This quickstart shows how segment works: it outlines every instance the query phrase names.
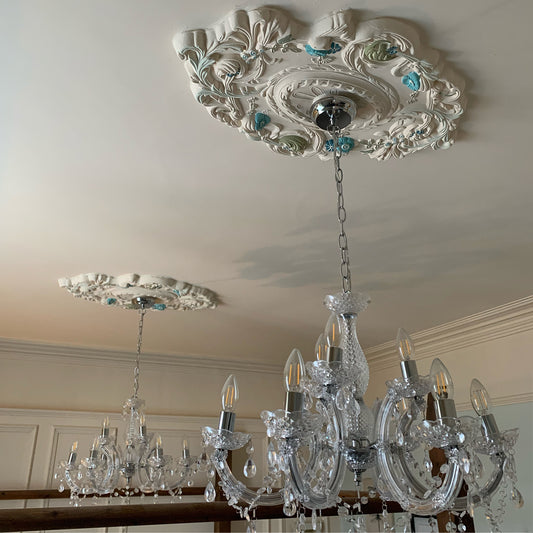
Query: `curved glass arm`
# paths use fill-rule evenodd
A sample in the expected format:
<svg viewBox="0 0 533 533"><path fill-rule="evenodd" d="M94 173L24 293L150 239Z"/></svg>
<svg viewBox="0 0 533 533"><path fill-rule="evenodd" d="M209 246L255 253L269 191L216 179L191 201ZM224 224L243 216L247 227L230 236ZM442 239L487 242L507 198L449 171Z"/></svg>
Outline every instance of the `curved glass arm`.
<svg viewBox="0 0 533 533"><path fill-rule="evenodd" d="M503 467L506 457L504 453L500 453L496 455L497 459L495 466L490 477L483 486L471 494L471 502L476 505L483 501L489 501L492 496L497 490L503 477ZM469 505L467 496L464 496L456 498L454 508L457 510L468 510Z"/></svg>
<svg viewBox="0 0 533 533"><path fill-rule="evenodd" d="M70 465L65 468L64 477L67 484L72 492L84 494L109 494L117 484L120 474L120 462L118 453L114 444L106 439L99 442L98 451L99 456L103 456L105 460L99 460L98 463L89 458L86 462L83 460L81 465Z"/></svg>
<svg viewBox="0 0 533 533"><path fill-rule="evenodd" d="M310 456L307 467L302 474L298 465L296 454L292 454L288 462L291 484L297 494L298 498L305 502L306 507L313 509L322 509L335 505L337 497L343 483L346 467L340 448L333 449L334 455L334 464L332 470L332 474L324 491L320 493L312 489L309 482L310 472L312 472L318 456L318 440L314 438L310 447ZM342 442L345 436L345 430L341 413L334 403L329 403L329 409L325 401L321 400L324 406L324 412L330 415L330 423L332 423L336 438L336 442Z"/></svg>
<svg viewBox="0 0 533 533"><path fill-rule="evenodd" d="M241 500L250 506L272 506L284 504L283 490L279 490L270 494L266 493L266 489L259 489L259 491L263 490L265 492L256 492L250 489L243 483L237 480L233 474L231 469L227 462L227 451L216 448L211 457L211 461L214 465L220 478L224 492L229 501L234 498L235 502Z"/></svg>
<svg viewBox="0 0 533 533"><path fill-rule="evenodd" d="M436 489L428 489L418 482L409 485L413 494L409 494L406 485L408 479L411 483L412 477L404 460L397 460L403 455L384 443L394 441L393 436L389 434L389 427L396 401L389 393L382 403L377 418L377 433L378 437L377 456L377 467L380 476L390 492L392 498L400 503L405 510L416 510L416 514L427 516L436 514L448 507L451 501L455 499L460 489L463 480L459 464L452 461L441 486Z"/></svg>

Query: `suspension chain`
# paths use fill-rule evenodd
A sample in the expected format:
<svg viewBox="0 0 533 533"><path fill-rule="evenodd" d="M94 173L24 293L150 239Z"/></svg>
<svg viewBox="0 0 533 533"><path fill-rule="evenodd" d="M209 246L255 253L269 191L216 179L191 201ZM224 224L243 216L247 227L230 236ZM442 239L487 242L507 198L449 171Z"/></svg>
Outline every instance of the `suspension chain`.
<svg viewBox="0 0 533 533"><path fill-rule="evenodd" d="M334 171L337 193L337 214L340 230L338 241L340 252L341 263L340 270L342 281L342 285L344 293L351 292L351 276L347 236L344 229L344 224L346 220L346 211L344 206L343 183L343 172L340 166L341 151L338 146L338 142L340 130L336 127L331 127L329 130L332 136L334 144L333 158L334 166Z"/></svg>
<svg viewBox="0 0 533 533"><path fill-rule="evenodd" d="M138 393L139 384L140 364L140 358L142 343L143 328L144 322L144 317L146 313L146 308L144 303L141 303L139 311L139 315L138 336L137 346L136 361L134 371L134 380L133 397L137 399Z"/></svg>

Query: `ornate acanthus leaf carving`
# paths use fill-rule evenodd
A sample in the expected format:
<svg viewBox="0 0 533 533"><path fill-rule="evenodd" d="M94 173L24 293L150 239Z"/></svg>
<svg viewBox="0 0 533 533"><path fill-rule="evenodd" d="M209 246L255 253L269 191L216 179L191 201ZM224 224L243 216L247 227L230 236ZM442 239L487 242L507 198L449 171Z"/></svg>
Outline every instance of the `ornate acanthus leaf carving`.
<svg viewBox="0 0 533 533"><path fill-rule="evenodd" d="M416 28L394 19L382 18L359 22L351 10L337 11L308 27L290 18L285 11L263 7L258 9L234 11L212 28L188 31L175 35L174 46L180 58L184 60L190 79L192 92L213 117L241 131L250 139L263 142L274 151L282 154L308 156L316 154L325 160L333 155L327 145L328 135L312 122L309 112L313 99L328 94L342 94L351 98L357 106L357 117L342 133L354 141L344 145L377 160L400 158L425 148L447 148L454 142L457 120L463 112L465 100L462 90L462 80L445 69L436 51L421 45Z"/></svg>
<svg viewBox="0 0 533 533"><path fill-rule="evenodd" d="M138 297L149 298L154 302L152 309L161 311L166 309L181 310L195 310L215 308L219 301L217 295L208 289L168 277L159 276L148 274L126 274L115 276L98 273L89 273L87 274L80 274L71 278L62 278L58 280L59 286L67 289L73 296L100 303L104 305L129 309L137 309L133 302Z"/></svg>

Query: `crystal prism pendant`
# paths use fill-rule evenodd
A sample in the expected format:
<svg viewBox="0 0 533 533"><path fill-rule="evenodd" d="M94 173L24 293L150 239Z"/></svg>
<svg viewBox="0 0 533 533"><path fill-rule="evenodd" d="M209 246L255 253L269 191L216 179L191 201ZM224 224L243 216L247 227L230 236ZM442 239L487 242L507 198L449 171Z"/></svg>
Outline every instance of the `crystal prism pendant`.
<svg viewBox="0 0 533 533"><path fill-rule="evenodd" d="M252 478L255 476L256 472L256 466L252 458L250 456L245 463L243 471L246 478Z"/></svg>
<svg viewBox="0 0 533 533"><path fill-rule="evenodd" d="M209 481L205 488L204 495L206 502L210 503L215 501L216 496L216 492L214 487L211 481Z"/></svg>

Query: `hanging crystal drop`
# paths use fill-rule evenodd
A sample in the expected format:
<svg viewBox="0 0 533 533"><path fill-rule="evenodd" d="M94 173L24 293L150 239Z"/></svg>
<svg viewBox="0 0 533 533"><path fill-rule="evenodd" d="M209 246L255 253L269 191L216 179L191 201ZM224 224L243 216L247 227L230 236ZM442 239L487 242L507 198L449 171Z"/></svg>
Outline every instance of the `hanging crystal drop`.
<svg viewBox="0 0 533 533"><path fill-rule="evenodd" d="M398 446L403 446L405 443L404 435L400 429L398 429L397 432L397 438L396 438Z"/></svg>
<svg viewBox="0 0 533 533"><path fill-rule="evenodd" d="M426 449L424 455L424 459L423 464L425 469L429 472L432 470L433 466L429 453L429 451L430 450Z"/></svg>
<svg viewBox="0 0 533 533"><path fill-rule="evenodd" d="M267 452L267 457L268 467L270 470L277 471L278 469L278 459L273 442L268 443Z"/></svg>
<svg viewBox="0 0 533 533"><path fill-rule="evenodd" d="M457 527L457 530L462 533L466 532L467 530L467 528L465 524L464 523L460 523Z"/></svg>
<svg viewBox="0 0 533 533"><path fill-rule="evenodd" d="M340 388L337 393L335 399L336 405L339 410L343 411L345 407L346 403L346 400L344 394L344 389Z"/></svg>
<svg viewBox="0 0 533 533"><path fill-rule="evenodd" d="M314 510L313 508L311 517L312 521L312 527L313 531L316 531L317 529L317 514L315 508Z"/></svg>
<svg viewBox="0 0 533 533"><path fill-rule="evenodd" d="M296 504L292 501L288 502L286 501L283 507L283 511L286 516L293 516L296 512Z"/></svg>
<svg viewBox="0 0 533 533"><path fill-rule="evenodd" d="M518 509L523 507L524 503L523 497L522 496L519 490L515 487L511 490L511 498L514 503L515 507Z"/></svg>
<svg viewBox="0 0 533 533"><path fill-rule="evenodd" d="M451 521L447 522L445 527L447 532L452 533L452 532L456 532L457 530L455 523Z"/></svg>
<svg viewBox="0 0 533 533"><path fill-rule="evenodd" d="M211 481L209 481L205 488L204 495L206 502L210 503L215 501L216 496L216 492L214 487Z"/></svg>
<svg viewBox="0 0 533 533"><path fill-rule="evenodd" d="M253 478L256 474L257 469L255 464L251 457L249 457L246 462L243 471L246 478Z"/></svg>

